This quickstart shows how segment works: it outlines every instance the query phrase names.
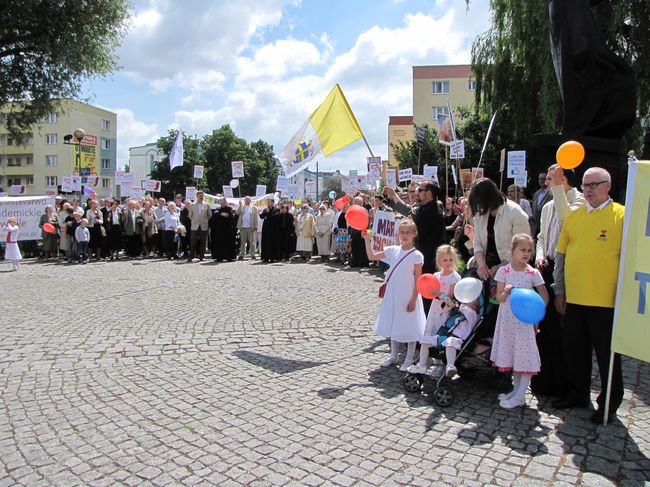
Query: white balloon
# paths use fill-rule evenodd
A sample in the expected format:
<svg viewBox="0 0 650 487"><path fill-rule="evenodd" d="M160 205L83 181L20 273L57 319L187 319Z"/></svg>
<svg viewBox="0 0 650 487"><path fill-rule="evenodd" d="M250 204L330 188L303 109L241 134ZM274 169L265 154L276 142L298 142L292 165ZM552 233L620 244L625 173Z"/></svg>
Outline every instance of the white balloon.
<svg viewBox="0 0 650 487"><path fill-rule="evenodd" d="M237 188L239 185L239 180L237 179L232 179L230 182L230 187L235 188Z"/></svg>
<svg viewBox="0 0 650 487"><path fill-rule="evenodd" d="M462 303L469 303L475 301L480 295L483 289L483 285L481 281L475 278L467 277L469 278L464 278L457 282L454 287L454 294L457 300Z"/></svg>

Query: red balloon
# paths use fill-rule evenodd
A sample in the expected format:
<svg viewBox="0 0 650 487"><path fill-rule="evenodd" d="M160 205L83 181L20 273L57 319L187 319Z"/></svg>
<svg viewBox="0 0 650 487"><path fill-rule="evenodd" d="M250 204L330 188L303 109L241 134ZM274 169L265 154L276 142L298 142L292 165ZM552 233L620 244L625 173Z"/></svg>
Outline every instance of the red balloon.
<svg viewBox="0 0 650 487"><path fill-rule="evenodd" d="M435 290L439 291L441 287L440 281L438 279L434 274L425 273L418 278L416 286L418 291L424 298L428 299L432 299L435 297L431 292Z"/></svg>
<svg viewBox="0 0 650 487"><path fill-rule="evenodd" d="M358 205L354 205L347 209L346 216L346 220L349 226L354 229L359 230L367 230L369 221L368 213L366 209Z"/></svg>
<svg viewBox="0 0 650 487"><path fill-rule="evenodd" d="M47 233L48 233L52 234L56 232L56 228L50 223L44 223L42 229Z"/></svg>
<svg viewBox="0 0 650 487"><path fill-rule="evenodd" d="M350 200L349 196L346 195L341 198L336 200L335 199L334 205L340 210L342 210L344 207Z"/></svg>

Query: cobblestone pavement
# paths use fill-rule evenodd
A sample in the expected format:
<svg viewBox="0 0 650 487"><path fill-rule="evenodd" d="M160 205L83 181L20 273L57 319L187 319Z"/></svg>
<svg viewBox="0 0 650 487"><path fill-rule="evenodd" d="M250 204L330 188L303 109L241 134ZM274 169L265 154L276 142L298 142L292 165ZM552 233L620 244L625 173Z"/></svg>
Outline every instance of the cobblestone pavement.
<svg viewBox="0 0 650 487"><path fill-rule="evenodd" d="M432 403L430 381L422 394L405 394L398 369L376 370L389 346L370 331L378 306L378 275L318 263L266 264L250 261L219 264L145 260L93 263L82 267L26 261L18 273L0 273L3 306L0 316L0 386L3 406L0 412L0 485L346 485L643 485L650 475L650 365L624 358L626 393L619 420L605 429L588 422L590 410L554 411L548 398L528 397L529 407L506 412L496 405L496 393L482 381L454 380L455 402L445 410Z"/></svg>

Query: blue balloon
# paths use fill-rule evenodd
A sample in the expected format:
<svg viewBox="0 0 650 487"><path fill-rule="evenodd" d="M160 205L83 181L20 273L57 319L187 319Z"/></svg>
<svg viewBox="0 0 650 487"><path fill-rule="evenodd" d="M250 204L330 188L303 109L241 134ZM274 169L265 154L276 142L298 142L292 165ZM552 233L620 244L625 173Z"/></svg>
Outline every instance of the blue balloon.
<svg viewBox="0 0 650 487"><path fill-rule="evenodd" d="M329 193L329 197L330 199L334 199L336 196L336 192L334 191L330 191Z"/></svg>
<svg viewBox="0 0 650 487"><path fill-rule="evenodd" d="M513 288L510 293L510 307L515 317L520 321L526 324L534 325L542 321L545 315L546 310L546 306L541 296L532 289L520 288Z"/></svg>

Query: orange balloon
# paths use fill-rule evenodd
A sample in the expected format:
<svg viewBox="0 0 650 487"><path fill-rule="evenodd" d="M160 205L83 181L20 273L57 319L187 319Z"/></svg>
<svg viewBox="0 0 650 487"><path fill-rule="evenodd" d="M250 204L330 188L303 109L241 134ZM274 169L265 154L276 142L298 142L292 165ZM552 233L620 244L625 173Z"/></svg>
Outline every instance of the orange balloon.
<svg viewBox="0 0 650 487"><path fill-rule="evenodd" d="M346 213L346 219L348 226L354 229L359 230L366 230L368 226L369 220L368 213L365 208L358 205L353 205L349 207Z"/></svg>
<svg viewBox="0 0 650 487"><path fill-rule="evenodd" d="M572 169L578 166L583 162L585 155L585 150L582 144L576 141L567 141L558 148L556 155L556 160L560 167L564 169Z"/></svg>
<svg viewBox="0 0 650 487"><path fill-rule="evenodd" d="M417 281L416 286L418 291L424 298L428 299L432 299L435 297L432 293L433 290L440 290L441 285L437 277L434 274L426 273L420 276Z"/></svg>

